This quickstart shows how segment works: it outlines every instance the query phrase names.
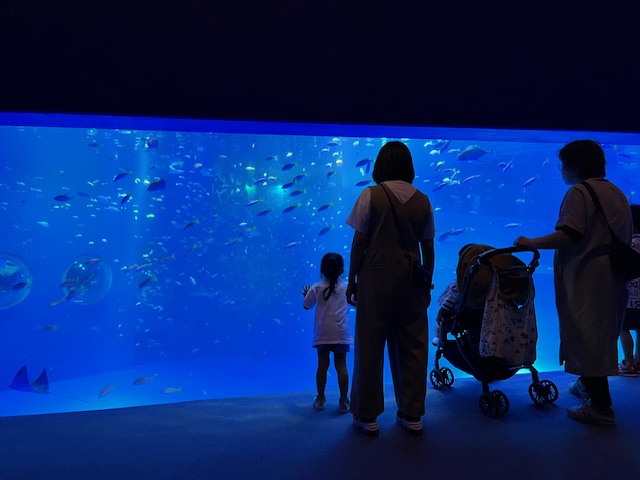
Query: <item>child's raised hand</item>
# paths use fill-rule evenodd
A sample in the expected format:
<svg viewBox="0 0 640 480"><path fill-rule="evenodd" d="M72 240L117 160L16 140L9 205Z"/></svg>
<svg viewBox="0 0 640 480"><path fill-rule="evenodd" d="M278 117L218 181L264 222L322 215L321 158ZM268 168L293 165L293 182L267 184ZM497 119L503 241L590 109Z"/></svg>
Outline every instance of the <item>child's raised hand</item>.
<svg viewBox="0 0 640 480"><path fill-rule="evenodd" d="M303 294L302 295L306 297L306 295L308 292L310 288L311 287L307 284L304 284L301 290L299 291Z"/></svg>

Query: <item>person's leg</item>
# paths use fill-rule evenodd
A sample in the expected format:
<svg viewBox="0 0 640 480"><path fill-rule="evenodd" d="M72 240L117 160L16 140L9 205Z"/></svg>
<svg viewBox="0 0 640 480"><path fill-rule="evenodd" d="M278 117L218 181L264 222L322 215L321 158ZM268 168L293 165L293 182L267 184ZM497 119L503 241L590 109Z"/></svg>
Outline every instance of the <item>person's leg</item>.
<svg viewBox="0 0 640 480"><path fill-rule="evenodd" d="M634 359L634 363L636 366L636 370L640 364L640 329L635 329L635 346Z"/></svg>
<svg viewBox="0 0 640 480"><path fill-rule="evenodd" d="M612 407L612 401L609 388L608 377L587 377L581 376L580 380L586 388L591 393L591 405L595 408L599 410L605 411Z"/></svg>
<svg viewBox="0 0 640 480"><path fill-rule="evenodd" d="M337 374L338 378L338 382L340 393L340 401L347 399L349 379L347 367L346 363L346 359L347 353L342 353L334 352L334 364Z"/></svg>
<svg viewBox="0 0 640 480"><path fill-rule="evenodd" d="M622 347L624 363L629 366L632 365L633 357L633 339L631 334L629 330L623 329L620 333L620 342Z"/></svg>
<svg viewBox="0 0 640 480"><path fill-rule="evenodd" d="M318 365L316 374L316 378L317 392L319 399L324 400L325 396L325 392L327 377L327 373L330 363L330 354L329 350L321 347L317 349L318 361Z"/></svg>
<svg viewBox="0 0 640 480"><path fill-rule="evenodd" d="M351 413L360 419L372 420L379 416L384 410L384 388L383 379L384 349L388 328L388 321L393 314L393 307L391 299L392 285L387 275L378 274L364 277L358 282L358 295L356 313L354 352L354 365L351 388Z"/></svg>
<svg viewBox="0 0 640 480"><path fill-rule="evenodd" d="M389 358L394 385L394 389L398 411L407 418L418 419L425 414L425 404L428 355L428 324L426 316L426 296L421 295L410 285L405 293L399 296L393 325L390 330L388 342Z"/></svg>

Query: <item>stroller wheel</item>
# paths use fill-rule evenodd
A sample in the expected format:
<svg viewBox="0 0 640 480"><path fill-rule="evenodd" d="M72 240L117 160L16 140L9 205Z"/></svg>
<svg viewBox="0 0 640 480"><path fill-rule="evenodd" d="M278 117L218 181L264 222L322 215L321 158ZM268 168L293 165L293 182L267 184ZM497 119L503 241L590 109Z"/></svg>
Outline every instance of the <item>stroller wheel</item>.
<svg viewBox="0 0 640 480"><path fill-rule="evenodd" d="M439 390L443 388L445 384L445 379L443 375L440 370L436 369L432 369L430 373L430 380L432 384L435 389Z"/></svg>
<svg viewBox="0 0 640 480"><path fill-rule="evenodd" d="M451 386L454 382L454 377L453 373L450 369L446 367L439 368L441 369L439 370L443 378L445 386Z"/></svg>
<svg viewBox="0 0 640 480"><path fill-rule="evenodd" d="M502 391L496 390L491 393L497 408L498 414L503 415L507 413L510 407L508 399L506 395Z"/></svg>
<svg viewBox="0 0 640 480"><path fill-rule="evenodd" d="M547 394L547 403L551 403L555 402L558 398L558 390L556 386L553 382L547 380L543 380L540 382L546 390Z"/></svg>
<svg viewBox="0 0 640 480"><path fill-rule="evenodd" d="M498 410L495 402L493 396L489 393L482 393L479 398L479 406L482 412L487 416L493 418L498 414Z"/></svg>
<svg viewBox="0 0 640 480"><path fill-rule="evenodd" d="M540 382L535 382L529 385L529 394L534 403L538 405L545 405L549 402L548 397L547 391L544 385Z"/></svg>

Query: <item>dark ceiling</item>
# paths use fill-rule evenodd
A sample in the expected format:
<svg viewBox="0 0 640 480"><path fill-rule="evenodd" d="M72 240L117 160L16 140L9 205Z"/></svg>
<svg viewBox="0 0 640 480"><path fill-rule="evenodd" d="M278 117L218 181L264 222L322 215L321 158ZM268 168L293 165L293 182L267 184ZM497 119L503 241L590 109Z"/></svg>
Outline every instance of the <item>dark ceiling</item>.
<svg viewBox="0 0 640 480"><path fill-rule="evenodd" d="M387 8L354 6L354 2L250 1L237 0L230 4L211 2L204 8L158 2L144 9L138 1L119 8L115 2L98 2L78 8L62 7L54 2L18 2L5 10L0 31L4 54L0 88L0 111L72 112L159 116L379 124L469 126L587 130L639 131L640 42L636 34L640 8L633 2L597 2L536 2L493 1L489 2L386 2Z"/></svg>

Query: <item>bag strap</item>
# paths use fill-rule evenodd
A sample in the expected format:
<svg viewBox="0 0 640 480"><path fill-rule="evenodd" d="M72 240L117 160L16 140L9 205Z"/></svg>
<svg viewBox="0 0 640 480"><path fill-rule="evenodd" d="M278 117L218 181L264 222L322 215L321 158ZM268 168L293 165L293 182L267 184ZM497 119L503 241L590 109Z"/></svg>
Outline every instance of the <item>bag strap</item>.
<svg viewBox="0 0 640 480"><path fill-rule="evenodd" d="M610 233L612 240L616 235L609 223L607 219L602 206L595 192L591 186L585 181L581 182L581 183L587 190L591 196L594 203L596 207L602 214L604 218Z"/></svg>
<svg viewBox="0 0 640 480"><path fill-rule="evenodd" d="M392 200L387 190L386 186L381 183L380 185L385 193L389 201L390 205L396 227L400 235L405 251L407 257L410 263L412 262L410 254L405 241L404 236L400 227L398 219L395 210Z"/></svg>

